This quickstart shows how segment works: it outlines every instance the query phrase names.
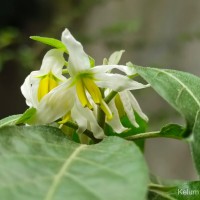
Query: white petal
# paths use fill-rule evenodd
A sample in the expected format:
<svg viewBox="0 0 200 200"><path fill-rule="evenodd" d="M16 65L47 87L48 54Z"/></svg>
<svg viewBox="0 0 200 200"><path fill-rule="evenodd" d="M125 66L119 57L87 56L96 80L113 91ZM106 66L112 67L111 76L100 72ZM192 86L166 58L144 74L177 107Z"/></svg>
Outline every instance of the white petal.
<svg viewBox="0 0 200 200"><path fill-rule="evenodd" d="M31 73L31 74L27 76L22 86L21 87L21 91L26 100L26 103L29 107L33 107L37 108L38 102L37 94L38 90L39 83L40 79L39 78L35 78L35 76L38 76L42 74L38 71L34 71L32 72Z"/></svg>
<svg viewBox="0 0 200 200"><path fill-rule="evenodd" d="M80 42L76 41L76 40L71 34L68 29L65 29L62 34L62 41L65 45L68 50L69 54L69 59L72 64L71 67L70 71L71 71L73 75L75 75L82 71L86 70L90 68L90 62L87 54L84 52L83 47Z"/></svg>
<svg viewBox="0 0 200 200"><path fill-rule="evenodd" d="M40 69L42 73L47 74L51 71L52 71L52 72L55 76L57 75L61 75L62 73L62 69L64 65L65 59L64 61L63 52L57 49L53 49L49 51L45 54L45 55L43 59L41 69Z"/></svg>
<svg viewBox="0 0 200 200"><path fill-rule="evenodd" d="M104 137L104 133L102 129L99 125L97 121L97 119L92 111L87 108L83 108L81 105L79 106L78 107L79 114L85 118L89 124L89 125L88 129L93 132L95 138L102 139Z"/></svg>
<svg viewBox="0 0 200 200"><path fill-rule="evenodd" d="M33 119L32 123L37 124L43 124L50 123L60 118L65 115L65 114L71 110L74 104L75 96L75 90L74 86L70 87L71 83L71 82L70 78L68 80L49 92L48 94L43 97L38 106L35 118Z"/></svg>
<svg viewBox="0 0 200 200"><path fill-rule="evenodd" d="M148 121L148 117L143 113L137 101L133 95L130 91L127 91L127 95L128 95L133 109L137 112L140 117L146 121Z"/></svg>
<svg viewBox="0 0 200 200"><path fill-rule="evenodd" d="M124 127L121 123L117 108L116 107L113 99L108 105L113 114L113 116L112 120L107 121L107 122L112 128L116 133L121 133L127 130L128 129Z"/></svg>
<svg viewBox="0 0 200 200"><path fill-rule="evenodd" d="M109 88L113 90L118 92L126 90L133 90L145 88L149 86L150 85L144 85L133 80L123 75L117 74L113 74L103 73L101 74L95 75L96 82L95 82L99 87L104 88Z"/></svg>
<svg viewBox="0 0 200 200"><path fill-rule="evenodd" d="M134 125L137 129L139 126L136 121L135 119L134 112L134 111L130 102L129 95L128 97L126 90L125 92L121 93L123 92L119 93L121 100L122 103L125 111L127 115L129 120L133 125L133 127Z"/></svg>
<svg viewBox="0 0 200 200"><path fill-rule="evenodd" d="M128 75L132 75L136 74L136 72L134 68L130 66L122 65L98 65L100 66L96 66L90 69L90 70L93 74L104 73L109 71L113 69L117 69L123 72Z"/></svg>
<svg viewBox="0 0 200 200"><path fill-rule="evenodd" d="M111 55L108 60L108 65L117 65L119 62L123 53L126 51L122 50L121 51L117 51L112 54Z"/></svg>
<svg viewBox="0 0 200 200"><path fill-rule="evenodd" d="M76 105L72 108L71 112L71 116L73 120L77 123L79 128L78 128L77 132L78 134L82 134L87 128L87 119L83 116L81 115L78 108L77 109L77 105Z"/></svg>

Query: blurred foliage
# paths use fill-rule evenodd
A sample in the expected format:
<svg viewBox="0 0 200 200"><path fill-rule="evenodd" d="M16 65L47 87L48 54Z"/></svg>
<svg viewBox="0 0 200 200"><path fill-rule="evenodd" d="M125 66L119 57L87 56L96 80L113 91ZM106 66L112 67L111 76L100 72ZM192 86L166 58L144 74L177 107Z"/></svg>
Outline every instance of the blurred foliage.
<svg viewBox="0 0 200 200"><path fill-rule="evenodd" d="M134 20L126 21L119 21L116 23L103 29L102 32L104 35L105 36L113 36L117 35L131 32L135 32L139 30L140 26L140 24L139 20L133 19Z"/></svg>
<svg viewBox="0 0 200 200"><path fill-rule="evenodd" d="M24 0L10 0L1 2L0 13L0 90L3 94L0 103L0 118L16 113L22 113L25 108L25 103L19 89L25 77L30 71L39 69L43 57L46 51L49 47L28 39L32 35L48 36L55 38L60 39L60 34L65 27L67 27L76 32L80 32L84 19L93 6L104 1L105 0L90 0L86 1L80 0L60 0L56 1L50 0L32 0L28 1ZM13 103L13 99L15 99L15 103Z"/></svg>
<svg viewBox="0 0 200 200"><path fill-rule="evenodd" d="M91 8L98 3L103 2L103 0L90 0L86 1L80 0L70 0L66 1L64 0L60 0L56 2L50 1L45 0L41 2L39 1L31 1L27 4L28 3L23 0L18 6L17 1L12 0L8 6L8 3L4 3L4 9L8 9L7 12L2 12L1 15L3 20L0 25L0 71L5 66L7 62L14 60L18 62L18 66L33 69L37 67L41 61L42 55L46 47L40 44L29 41L29 36L34 34L51 36L59 38L60 31L65 27L70 27L74 29L80 28L80 24L81 24L84 17ZM13 4L11 11L9 5ZM31 16L30 14L34 12L38 12ZM23 1L25 4L21 5ZM30 10L31 7L34 10Z"/></svg>

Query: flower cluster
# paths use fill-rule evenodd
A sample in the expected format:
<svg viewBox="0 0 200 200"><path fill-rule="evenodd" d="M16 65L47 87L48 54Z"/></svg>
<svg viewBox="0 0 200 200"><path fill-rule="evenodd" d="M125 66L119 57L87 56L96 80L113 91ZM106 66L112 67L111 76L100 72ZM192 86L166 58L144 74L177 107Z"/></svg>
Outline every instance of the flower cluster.
<svg viewBox="0 0 200 200"><path fill-rule="evenodd" d="M47 52L43 59L40 70L31 72L25 80L25 81L21 88L22 93L26 99L27 106L36 108L36 112L33 117L29 120L28 124L48 124L56 121L61 124L64 124L71 121L77 124L78 128L77 132L82 133L87 129L93 132L95 138L104 138L104 131L102 126L99 122L99 115L104 116L100 121L103 120L112 127L115 132L120 133L127 129L121 124L120 117L120 111L123 111L128 117L131 123L136 127L139 127L135 119L134 111L138 113L139 116L145 120L149 120L141 110L139 105L130 90L141 89L146 87L149 85L144 85L133 80L129 76L135 74L134 68L129 65L117 65L124 51L119 51L112 54L108 60L105 60L103 65L94 66L94 63L91 57L84 52L83 47L71 34L68 29L65 29L62 34L61 42L66 46L65 52L63 49L53 49ZM125 74L113 73L113 69L117 69ZM65 60L63 53L68 52L68 61ZM68 73L68 78L63 75L64 71Z"/></svg>

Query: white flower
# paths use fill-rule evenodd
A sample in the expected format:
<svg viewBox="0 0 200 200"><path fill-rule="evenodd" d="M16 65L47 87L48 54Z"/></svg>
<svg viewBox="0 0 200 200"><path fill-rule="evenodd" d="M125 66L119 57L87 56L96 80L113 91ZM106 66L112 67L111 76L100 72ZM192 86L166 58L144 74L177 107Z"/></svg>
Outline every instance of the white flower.
<svg viewBox="0 0 200 200"><path fill-rule="evenodd" d="M62 70L65 61L63 57L63 52L60 51L56 49L51 49L53 50L48 51L44 57L42 63L41 67L39 71L34 71L30 73L25 80L25 81L21 87L22 94L23 94L26 100L27 105L31 107L37 108L39 103L44 96L49 93L52 89L56 87L62 82L67 79L62 75Z"/></svg>
<svg viewBox="0 0 200 200"><path fill-rule="evenodd" d="M96 107L100 107L105 114L108 121L112 119L115 111L112 112L108 105L104 101L100 88L108 88L117 92L127 91L134 89L140 89L148 86L146 86L133 80L124 75L115 73L111 73L111 70L115 68L123 72L128 75L131 75L135 73L134 69L128 66L112 64L111 60L119 60L121 56L114 54L110 59L107 65L102 65L91 67L89 56L84 51L82 46L71 34L68 29L65 29L62 34L62 41L68 50L69 55L68 64L68 70L70 78L65 81L61 84L53 89L41 99L37 107L37 111L35 116L32 120L33 123L38 124L44 124L53 122L61 118L63 123L67 121L71 117L72 120L77 122L79 129L79 133L83 132L87 128L93 132L96 138L102 138L103 132L97 121L97 117L93 111Z"/></svg>
<svg viewBox="0 0 200 200"><path fill-rule="evenodd" d="M125 91L120 92L116 95L114 99L112 99L110 103L108 105L113 114L113 118L110 120L105 121L112 127L112 129L117 133L121 133L127 130L121 123L120 118L121 115L126 114L129 120L132 124L134 126L137 128L139 127L138 123L136 121L135 117L134 112L138 112L137 113L140 117L146 121L148 121L148 117L143 113L137 101L133 95L129 90L125 90ZM123 51L118 51L113 53L110 57L107 62L109 64L118 64L124 51L122 50ZM109 93L108 89L107 91L106 89L105 94L108 95Z"/></svg>

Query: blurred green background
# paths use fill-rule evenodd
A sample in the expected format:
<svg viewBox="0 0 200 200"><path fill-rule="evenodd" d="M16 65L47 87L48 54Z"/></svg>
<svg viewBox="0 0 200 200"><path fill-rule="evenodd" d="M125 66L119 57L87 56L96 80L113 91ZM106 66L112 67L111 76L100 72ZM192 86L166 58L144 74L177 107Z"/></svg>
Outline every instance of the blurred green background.
<svg viewBox="0 0 200 200"><path fill-rule="evenodd" d="M168 68L181 70L200 75L200 58L199 54L200 50L200 1L194 0L187 1L181 0L84 0L59 0L55 1L51 0L9 0L1 2L0 13L0 89L1 93L0 104L0 119L9 115L23 112L26 108L25 101L20 91L20 87L30 71L39 69L44 54L49 47L30 40L28 36L35 35L53 37L60 39L61 33L65 27L69 28L73 35L84 45L86 52L95 58L97 64L101 64L104 57L108 57L114 51L124 49L126 50L121 63L129 61L142 66L152 66L162 68ZM147 142L146 149L147 160L152 171L162 177L188 179L194 179L196 175L192 164L188 146L179 141L158 139L152 139ZM147 89L142 91L133 91L145 113L149 116L150 122L150 130L158 129L163 125L170 122L183 122L179 115L151 89Z"/></svg>

